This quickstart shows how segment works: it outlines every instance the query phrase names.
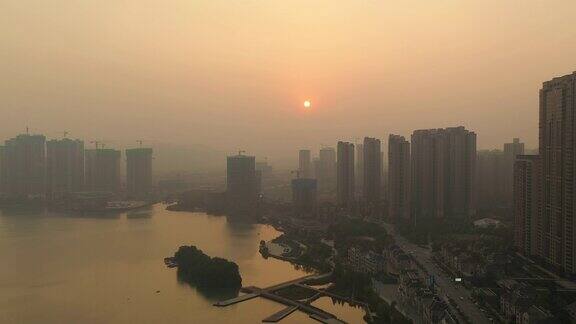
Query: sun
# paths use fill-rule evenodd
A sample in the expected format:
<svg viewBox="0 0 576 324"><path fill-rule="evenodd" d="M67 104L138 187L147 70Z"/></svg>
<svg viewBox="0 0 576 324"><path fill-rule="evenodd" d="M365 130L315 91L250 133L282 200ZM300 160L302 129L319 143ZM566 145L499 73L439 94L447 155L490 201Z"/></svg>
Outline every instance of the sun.
<svg viewBox="0 0 576 324"><path fill-rule="evenodd" d="M309 100L305 100L303 104L304 108L310 108L311 106L311 101Z"/></svg>

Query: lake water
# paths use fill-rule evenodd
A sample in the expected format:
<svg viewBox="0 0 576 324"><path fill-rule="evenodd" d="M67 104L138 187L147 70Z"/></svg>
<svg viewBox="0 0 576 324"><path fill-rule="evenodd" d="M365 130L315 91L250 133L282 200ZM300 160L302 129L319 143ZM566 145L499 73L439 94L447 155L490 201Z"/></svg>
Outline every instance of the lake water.
<svg viewBox="0 0 576 324"><path fill-rule="evenodd" d="M0 211L0 323L256 323L286 306L260 298L223 308L211 306L220 296L211 296L177 280L176 270L164 267L163 258L172 255L180 245L195 245L209 255L223 257L238 263L244 284L263 287L305 275L288 263L271 258L265 259L258 253L259 240L270 240L280 234L274 228L264 225L230 223L224 216L211 216L203 213L175 212L166 211L163 205L156 205L147 210L110 216L96 215L77 216L43 211ZM349 306L333 305L329 299L319 299L318 304L351 323L362 323L363 311ZM295 312L280 323L318 323L302 313Z"/></svg>

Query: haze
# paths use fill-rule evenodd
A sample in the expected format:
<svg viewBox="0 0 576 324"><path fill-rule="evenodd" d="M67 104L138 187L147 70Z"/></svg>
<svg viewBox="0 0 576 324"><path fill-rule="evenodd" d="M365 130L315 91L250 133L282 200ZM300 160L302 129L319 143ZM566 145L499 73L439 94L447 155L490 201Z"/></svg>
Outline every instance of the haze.
<svg viewBox="0 0 576 324"><path fill-rule="evenodd" d="M48 1L2 0L0 4L0 139L6 139L30 127L31 132L58 138L64 130L87 141L101 138L120 148L135 145L140 138L156 147L169 144L176 147L202 148L194 152L232 153L240 149L283 165L295 165L297 148L317 148L321 144L334 145L338 139L351 140L365 136L386 137L390 133L409 135L414 129L462 125L478 133L478 148L500 147L503 142L519 136L532 148L537 146L538 94L542 81L572 72L576 55L575 0L520 1L237 1ZM306 112L301 104L309 98L313 108Z"/></svg>

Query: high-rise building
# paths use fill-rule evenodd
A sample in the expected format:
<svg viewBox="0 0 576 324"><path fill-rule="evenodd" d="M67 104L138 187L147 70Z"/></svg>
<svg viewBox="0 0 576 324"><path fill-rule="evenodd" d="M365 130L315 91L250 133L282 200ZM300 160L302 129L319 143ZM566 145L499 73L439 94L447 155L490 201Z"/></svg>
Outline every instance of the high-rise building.
<svg viewBox="0 0 576 324"><path fill-rule="evenodd" d="M354 200L355 193L354 168L354 144L347 142L339 141L337 147L337 201L340 206L349 206Z"/></svg>
<svg viewBox="0 0 576 324"><path fill-rule="evenodd" d="M263 174L262 170L255 169L256 187L256 194L258 195L262 194L263 190Z"/></svg>
<svg viewBox="0 0 576 324"><path fill-rule="evenodd" d="M47 152L47 197L51 199L61 198L68 193L82 191L84 188L84 142L80 140L64 139L59 140L51 140L46 142Z"/></svg>
<svg viewBox="0 0 576 324"><path fill-rule="evenodd" d="M505 143L503 147L505 163L505 171L502 186L504 192L505 198L505 202L511 206L513 199L513 182L514 184L513 173L515 160L517 156L525 154L525 147L524 143L520 142L520 138L514 138L511 143Z"/></svg>
<svg viewBox="0 0 576 324"><path fill-rule="evenodd" d="M477 203L478 207L489 207L507 205L512 201L508 201L506 196L504 182L508 172L513 173L508 170L503 151L499 150L482 150L477 152L477 178Z"/></svg>
<svg viewBox="0 0 576 324"><path fill-rule="evenodd" d="M152 192L152 158L153 152L152 148L135 148L126 150L126 169L127 191L130 196L135 197L144 197Z"/></svg>
<svg viewBox="0 0 576 324"><path fill-rule="evenodd" d="M476 211L476 165L477 153L476 142L477 138L475 133L467 130L463 127L453 127L444 129L448 137L447 168L446 180L447 182L446 209L447 215L456 216L469 217L475 215Z"/></svg>
<svg viewBox="0 0 576 324"><path fill-rule="evenodd" d="M318 180L319 191L326 193L332 193L335 191L336 183L336 153L334 148L329 147L325 147L320 149L319 156L317 180Z"/></svg>
<svg viewBox="0 0 576 324"><path fill-rule="evenodd" d="M539 155L518 155L515 162L514 167L514 242L519 251L527 256L533 256L538 254L538 229L539 201L540 176Z"/></svg>
<svg viewBox="0 0 576 324"><path fill-rule="evenodd" d="M523 155L525 150L525 146L524 143L520 142L520 138L513 138L513 142L511 143L505 143L504 146L504 154L508 157L514 160L515 160L518 155Z"/></svg>
<svg viewBox="0 0 576 324"><path fill-rule="evenodd" d="M228 156L227 159L226 197L229 211L233 213L246 214L252 214L256 205L257 197L257 183L255 165L255 157L238 154L233 156Z"/></svg>
<svg viewBox="0 0 576 324"><path fill-rule="evenodd" d="M41 196L45 194L46 157L45 142L45 137L42 135L32 135L24 134L5 141L4 155L5 169L5 190L7 195L13 197L20 197Z"/></svg>
<svg viewBox="0 0 576 324"><path fill-rule="evenodd" d="M360 143L355 145L356 147L356 152L355 161L356 167L355 171L356 177L355 175L356 187L356 192L360 195L364 192L362 187L363 183L363 173L364 175L363 166L364 166L363 159L364 157L363 144Z"/></svg>
<svg viewBox="0 0 576 324"><path fill-rule="evenodd" d="M273 167L265 160L266 161L256 161L255 164L255 168L257 183L257 190L256 190L258 194L262 194L264 189L265 184L271 179L273 171Z"/></svg>
<svg viewBox="0 0 576 324"><path fill-rule="evenodd" d="M89 149L85 150L85 186L87 191L118 192L121 188L120 167L121 153L119 150L111 149L98 148L96 149Z"/></svg>
<svg viewBox="0 0 576 324"><path fill-rule="evenodd" d="M380 159L381 163L381 199L384 201L388 201L388 161L387 156L384 151L381 151L381 155Z"/></svg>
<svg viewBox="0 0 576 324"><path fill-rule="evenodd" d="M541 161L542 185L541 197L542 203L538 230L542 248L539 255L552 265L564 270L568 274L576 273L576 249L575 242L576 230L574 218L575 206L574 196L576 182L575 163L574 159L576 138L574 137L575 131L576 97L576 72L544 82L540 94L539 143L539 152Z"/></svg>
<svg viewBox="0 0 576 324"><path fill-rule="evenodd" d="M312 159L312 178L317 179L317 181L320 173L320 162L318 157Z"/></svg>
<svg viewBox="0 0 576 324"><path fill-rule="evenodd" d="M4 146L0 146L0 195L5 194L6 194L6 171L5 152L5 148Z"/></svg>
<svg viewBox="0 0 576 324"><path fill-rule="evenodd" d="M443 182L445 166L445 139L440 130L432 129L428 130L418 130L414 131L411 137L411 165L412 171L411 196L413 216L416 221L429 218L440 218L444 216L444 191L445 180Z"/></svg>
<svg viewBox="0 0 576 324"><path fill-rule="evenodd" d="M298 216L311 216L315 215L317 204L317 183L316 179L302 178L297 178L292 180L291 184L292 190L292 202L295 214Z"/></svg>
<svg viewBox="0 0 576 324"><path fill-rule="evenodd" d="M469 217L475 213L475 192L474 188L476 172L476 134L467 130L463 127L452 127L454 128L419 130L415 131L412 135L411 153L412 167L412 199L413 214L417 223L420 219L433 218L440 218L448 216L455 217Z"/></svg>
<svg viewBox="0 0 576 324"><path fill-rule="evenodd" d="M394 222L401 220L409 220L411 216L410 207L410 185L411 179L410 156L410 143L402 136L390 134L388 144L388 193L388 219Z"/></svg>
<svg viewBox="0 0 576 324"><path fill-rule="evenodd" d="M363 147L363 165L364 169L363 178L363 199L368 204L376 205L380 202L381 194L381 175L382 171L381 150L381 143L379 139L373 138L365 137Z"/></svg>
<svg viewBox="0 0 576 324"><path fill-rule="evenodd" d="M273 171L273 167L266 161L256 161L255 163L255 167L256 171L261 171L263 179L272 176Z"/></svg>
<svg viewBox="0 0 576 324"><path fill-rule="evenodd" d="M310 150L304 149L303 149L299 151L299 166L298 171L300 179L301 178L311 178L312 176L311 154Z"/></svg>

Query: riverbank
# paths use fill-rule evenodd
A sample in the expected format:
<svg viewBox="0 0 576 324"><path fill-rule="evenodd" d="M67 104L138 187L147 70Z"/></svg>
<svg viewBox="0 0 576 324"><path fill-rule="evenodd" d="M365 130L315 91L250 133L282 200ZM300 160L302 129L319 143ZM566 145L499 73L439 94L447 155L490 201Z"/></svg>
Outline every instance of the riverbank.
<svg viewBox="0 0 576 324"><path fill-rule="evenodd" d="M282 234L270 226L256 224L248 225L227 222L226 217L215 217L202 213L175 212L165 211L165 205L157 204L149 208L146 217L131 218L129 213L119 213L117 217L102 217L98 214L65 213L26 209L2 209L0 213L0 252L3 264L22 265L18 267L0 267L0 281L4 283L0 293L0 323L106 323L115 324L139 322L182 324L191 322L220 324L229 323L258 323L284 306L261 299L237 305L233 312L211 307L213 301L228 297L224 293L215 289L199 289L176 279L177 268L167 269L162 258L173 254L176 248L185 244L201 247L206 254L223 257L238 264L243 283L262 287L304 276L306 272L296 269L291 264L274 259L265 260L257 252L260 240L270 240ZM283 324L315 324L307 315L297 312L282 320ZM50 255L50 262L42 262L42 267L37 266L38 260L44 260ZM31 296L31 298L15 298L15 296Z"/></svg>
<svg viewBox="0 0 576 324"><path fill-rule="evenodd" d="M271 226L280 233L266 240L260 240L260 248L265 247L270 253L262 253L262 256L272 258L291 265L296 269L308 272L324 273L331 272L336 267L342 267L338 260L334 246L334 242L325 238L308 238L301 236L295 237L289 236L282 226L271 221L266 218L259 219L261 226ZM335 298L349 307L352 310L357 308L346 302L347 298L351 300L355 300L362 305L362 309L365 309L366 321L373 319L375 324L379 322L372 316L378 314L382 317L388 318L392 317L396 319L400 313L394 311L393 305L379 298L376 293L370 293L376 298L370 298L366 304L354 293L354 289L343 291L345 292L335 290L334 284L322 287L329 293L334 293L342 298ZM332 276L328 276L321 282L315 282L314 284L338 283L338 280L334 281ZM292 297L304 294L302 290L286 291L286 293ZM257 285L250 281L245 281L248 286L255 286L266 287L266 285ZM363 321L359 318L355 323ZM307 293L305 297L309 297Z"/></svg>

